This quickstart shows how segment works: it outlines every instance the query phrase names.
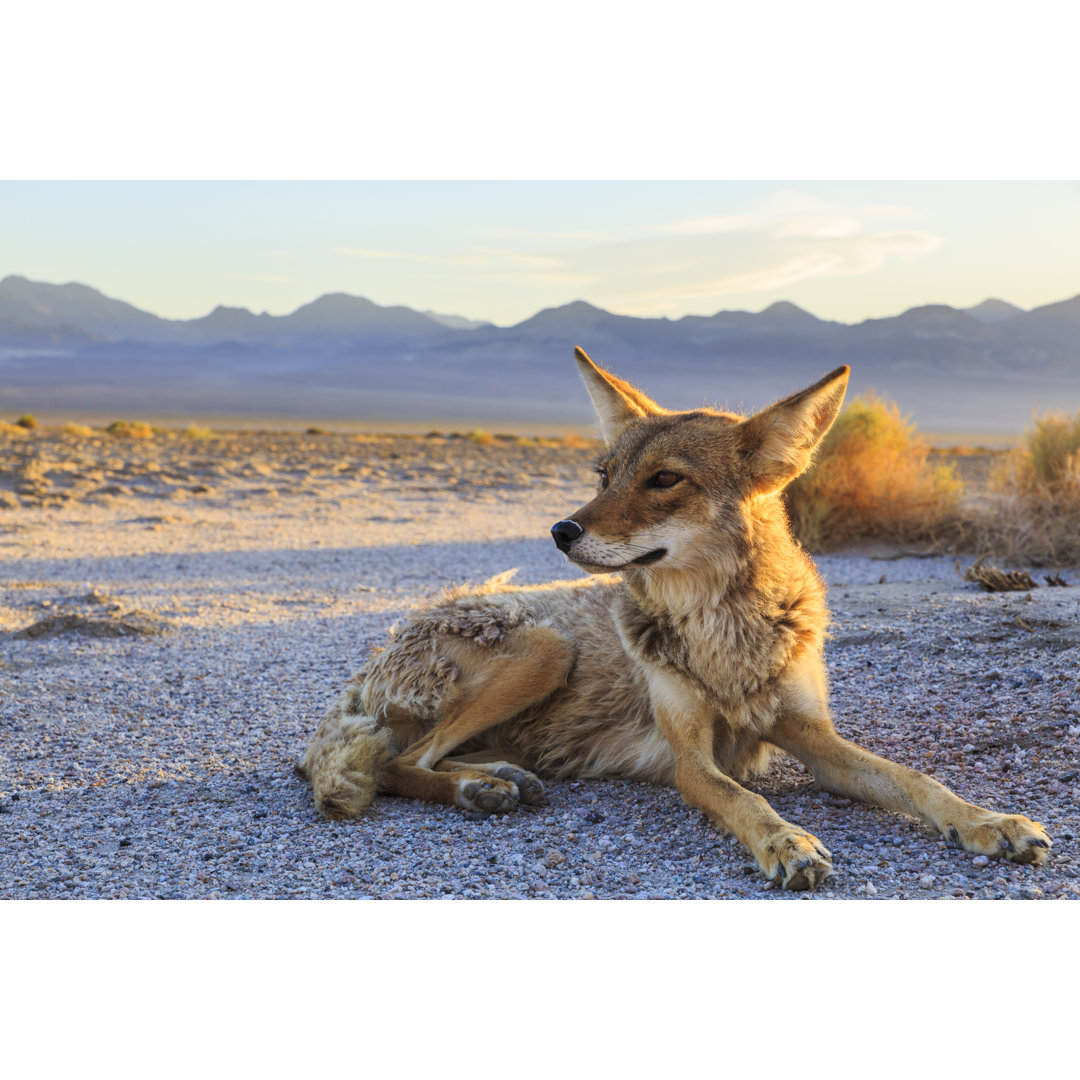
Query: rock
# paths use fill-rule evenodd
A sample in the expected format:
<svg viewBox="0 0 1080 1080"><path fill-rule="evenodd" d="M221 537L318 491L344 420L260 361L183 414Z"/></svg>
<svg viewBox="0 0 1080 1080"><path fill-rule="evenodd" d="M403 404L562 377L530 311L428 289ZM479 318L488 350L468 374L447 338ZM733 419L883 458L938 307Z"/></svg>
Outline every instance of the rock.
<svg viewBox="0 0 1080 1080"><path fill-rule="evenodd" d="M934 881L934 876L927 874L923 874L918 880L918 887L922 889L929 889L933 887Z"/></svg>
<svg viewBox="0 0 1080 1080"><path fill-rule="evenodd" d="M136 610L117 616L111 614L86 616L73 613L53 615L40 620L10 635L13 639L26 640L54 637L66 633L77 632L94 637L117 637L161 634L167 627L166 621L151 613Z"/></svg>
<svg viewBox="0 0 1080 1080"><path fill-rule="evenodd" d="M982 868L987 866L991 860L985 855L977 855L972 860L973 866Z"/></svg>

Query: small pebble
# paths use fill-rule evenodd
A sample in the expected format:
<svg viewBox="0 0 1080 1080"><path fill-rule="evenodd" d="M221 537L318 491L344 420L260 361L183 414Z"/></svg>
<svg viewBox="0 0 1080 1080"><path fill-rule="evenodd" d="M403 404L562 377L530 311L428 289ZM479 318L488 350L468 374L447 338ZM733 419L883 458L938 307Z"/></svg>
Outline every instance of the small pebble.
<svg viewBox="0 0 1080 1080"><path fill-rule="evenodd" d="M976 855L972 860L972 865L980 868L985 867L989 864L990 860L987 855Z"/></svg>
<svg viewBox="0 0 1080 1080"><path fill-rule="evenodd" d="M932 875L925 874L920 876L918 883L919 888L924 889L929 889L933 887L934 879Z"/></svg>

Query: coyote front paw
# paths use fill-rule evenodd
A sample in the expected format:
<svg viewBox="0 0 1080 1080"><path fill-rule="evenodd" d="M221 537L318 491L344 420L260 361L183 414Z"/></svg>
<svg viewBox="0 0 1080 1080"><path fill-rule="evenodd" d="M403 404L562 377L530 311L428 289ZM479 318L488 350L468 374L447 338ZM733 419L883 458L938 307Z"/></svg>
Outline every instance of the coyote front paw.
<svg viewBox="0 0 1080 1080"><path fill-rule="evenodd" d="M996 858L1004 858L1015 863L1039 865L1047 859L1052 842L1042 826L1023 815L1010 815L984 811L967 824L948 824L941 830L944 837L968 851Z"/></svg>
<svg viewBox="0 0 1080 1080"><path fill-rule="evenodd" d="M516 809L518 802L518 789L514 783L493 777L482 778L462 778L458 787L458 804L466 809L486 813L506 813Z"/></svg>
<svg viewBox="0 0 1080 1080"><path fill-rule="evenodd" d="M516 766L503 762L496 762L492 775L510 782L517 787L519 801L527 805L538 805L542 803L544 798L544 788L542 782L533 774Z"/></svg>
<svg viewBox="0 0 1080 1080"><path fill-rule="evenodd" d="M786 890L800 890L813 889L832 873L831 855L813 835L798 827L790 826L768 837L758 858L759 863L765 876Z"/></svg>

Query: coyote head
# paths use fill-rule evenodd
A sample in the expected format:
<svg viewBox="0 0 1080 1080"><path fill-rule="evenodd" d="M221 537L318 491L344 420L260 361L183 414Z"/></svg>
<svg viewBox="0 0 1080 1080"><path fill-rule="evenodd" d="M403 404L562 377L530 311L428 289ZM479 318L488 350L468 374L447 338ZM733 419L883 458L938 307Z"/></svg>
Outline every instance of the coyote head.
<svg viewBox="0 0 1080 1080"><path fill-rule="evenodd" d="M747 547L756 507L773 497L808 467L814 451L838 415L848 381L849 367L840 367L814 385L748 417L706 408L682 412L663 409L631 385L598 367L579 347L574 353L598 417L604 448L597 462L600 490L594 499L551 529L556 545L574 562L593 574L639 568L689 570L715 558L717 551Z"/></svg>

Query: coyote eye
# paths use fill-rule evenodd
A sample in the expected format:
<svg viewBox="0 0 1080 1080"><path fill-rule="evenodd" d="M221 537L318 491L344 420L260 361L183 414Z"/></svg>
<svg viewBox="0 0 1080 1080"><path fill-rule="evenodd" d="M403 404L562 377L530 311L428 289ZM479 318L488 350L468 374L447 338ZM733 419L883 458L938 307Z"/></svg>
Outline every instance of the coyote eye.
<svg viewBox="0 0 1080 1080"><path fill-rule="evenodd" d="M598 470L599 479L599 483L601 491L606 490L609 485L609 477L606 470L600 469L602 470Z"/></svg>
<svg viewBox="0 0 1080 1080"><path fill-rule="evenodd" d="M649 486L660 488L669 488L677 484L682 480L682 476L672 471L662 470L653 475L649 482Z"/></svg>

